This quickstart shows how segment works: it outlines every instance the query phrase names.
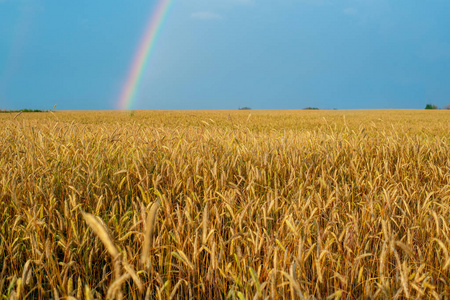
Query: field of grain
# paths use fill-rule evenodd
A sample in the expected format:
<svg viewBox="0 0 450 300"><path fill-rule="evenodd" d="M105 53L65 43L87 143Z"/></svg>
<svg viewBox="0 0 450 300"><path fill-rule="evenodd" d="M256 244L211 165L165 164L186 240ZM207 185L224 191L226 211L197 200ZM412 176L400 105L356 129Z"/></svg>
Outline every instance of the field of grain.
<svg viewBox="0 0 450 300"><path fill-rule="evenodd" d="M442 298L450 298L450 111L376 110L372 111L304 111L58 112L11 114L0 114L0 294L3 299L37 298L42 299L273 299Z"/></svg>

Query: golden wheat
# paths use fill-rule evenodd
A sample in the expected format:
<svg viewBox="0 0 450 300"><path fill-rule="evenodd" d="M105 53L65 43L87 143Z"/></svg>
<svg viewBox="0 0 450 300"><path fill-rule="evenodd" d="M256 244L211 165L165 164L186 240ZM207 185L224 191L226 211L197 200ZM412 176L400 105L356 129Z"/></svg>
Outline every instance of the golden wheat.
<svg viewBox="0 0 450 300"><path fill-rule="evenodd" d="M283 111L171 112L64 112L12 115L0 114L0 262L0 294L3 298L74 299L131 298L261 299L274 298L298 299L327 298L450 298L450 115L448 111L406 111Z"/></svg>

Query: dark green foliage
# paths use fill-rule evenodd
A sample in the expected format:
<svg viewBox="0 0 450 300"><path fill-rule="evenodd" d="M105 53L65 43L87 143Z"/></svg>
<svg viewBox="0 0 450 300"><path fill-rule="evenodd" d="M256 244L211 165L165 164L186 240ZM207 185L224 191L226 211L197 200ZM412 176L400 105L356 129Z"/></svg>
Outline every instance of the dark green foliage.
<svg viewBox="0 0 450 300"><path fill-rule="evenodd" d="M10 113L27 112L49 112L47 111L35 109L34 110L32 109L22 109L20 110L0 110L0 113Z"/></svg>
<svg viewBox="0 0 450 300"><path fill-rule="evenodd" d="M433 104L427 104L425 108L426 109L437 109L437 106Z"/></svg>

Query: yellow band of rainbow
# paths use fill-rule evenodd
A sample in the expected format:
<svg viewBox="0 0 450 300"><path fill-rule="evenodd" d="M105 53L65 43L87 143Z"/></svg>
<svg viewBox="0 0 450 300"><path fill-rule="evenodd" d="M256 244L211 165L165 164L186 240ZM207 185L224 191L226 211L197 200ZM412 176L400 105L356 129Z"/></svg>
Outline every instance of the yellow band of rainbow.
<svg viewBox="0 0 450 300"><path fill-rule="evenodd" d="M136 100L136 93L138 90L143 74L156 42L158 34L167 15L171 5L175 0L159 0L158 3L153 11L146 27L145 33L142 39L132 64L126 81L121 93L118 103L117 108L121 110L128 110L132 108Z"/></svg>

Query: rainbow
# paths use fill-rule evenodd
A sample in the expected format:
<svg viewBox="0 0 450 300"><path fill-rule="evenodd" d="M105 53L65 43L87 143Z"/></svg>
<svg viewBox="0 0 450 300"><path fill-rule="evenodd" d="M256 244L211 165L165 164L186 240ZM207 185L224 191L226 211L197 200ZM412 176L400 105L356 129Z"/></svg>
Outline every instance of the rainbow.
<svg viewBox="0 0 450 300"><path fill-rule="evenodd" d="M159 33L166 17L174 0L159 0L151 14L143 37L132 64L127 78L118 101L117 108L121 110L128 110L132 108L135 101L136 95L145 69L155 45Z"/></svg>

